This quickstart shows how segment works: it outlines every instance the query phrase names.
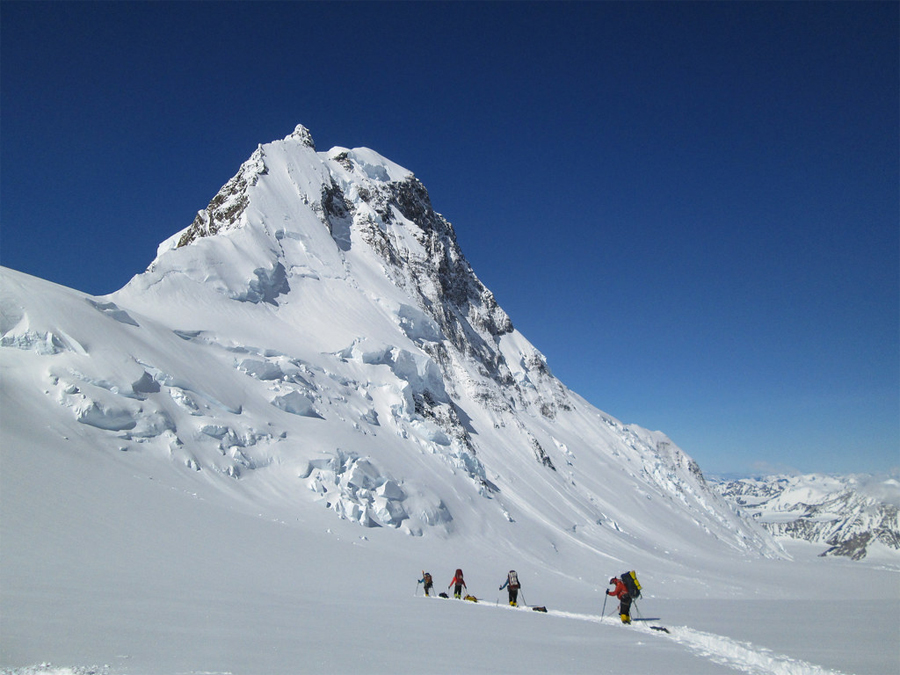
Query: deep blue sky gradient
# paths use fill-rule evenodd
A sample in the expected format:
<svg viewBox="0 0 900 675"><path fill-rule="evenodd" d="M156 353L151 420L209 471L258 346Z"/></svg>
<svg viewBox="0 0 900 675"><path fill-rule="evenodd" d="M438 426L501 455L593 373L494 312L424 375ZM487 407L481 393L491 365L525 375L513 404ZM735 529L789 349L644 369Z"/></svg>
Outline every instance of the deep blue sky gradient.
<svg viewBox="0 0 900 675"><path fill-rule="evenodd" d="M29 3L3 1L0 11L0 263L95 295L115 291L154 259L157 244L189 223L259 144L286 136L298 122L310 128L319 148L368 146L415 172L429 189L434 206L452 222L468 260L522 332L547 356L550 367L567 385L622 421L664 430L709 473L783 469L838 472L885 471L900 465L900 92L899 3Z"/></svg>

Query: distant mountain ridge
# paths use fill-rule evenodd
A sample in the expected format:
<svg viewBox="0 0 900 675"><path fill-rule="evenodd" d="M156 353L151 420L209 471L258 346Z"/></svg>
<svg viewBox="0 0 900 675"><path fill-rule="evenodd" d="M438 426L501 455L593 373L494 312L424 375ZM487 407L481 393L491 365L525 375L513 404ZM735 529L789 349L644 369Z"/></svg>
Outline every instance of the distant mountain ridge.
<svg viewBox="0 0 900 675"><path fill-rule="evenodd" d="M802 540L827 546L820 556L846 556L856 561L865 558L871 548L879 545L894 551L900 551L900 519L897 514L900 503L900 483L894 478L878 478L862 475L834 476L809 474L798 476L775 476L710 481L720 494L776 536Z"/></svg>

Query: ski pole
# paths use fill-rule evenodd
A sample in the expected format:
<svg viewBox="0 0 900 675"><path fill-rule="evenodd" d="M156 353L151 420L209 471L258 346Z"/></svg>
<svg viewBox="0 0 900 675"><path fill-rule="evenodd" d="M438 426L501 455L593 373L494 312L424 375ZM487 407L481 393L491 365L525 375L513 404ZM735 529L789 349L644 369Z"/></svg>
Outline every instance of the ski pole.
<svg viewBox="0 0 900 675"><path fill-rule="evenodd" d="M417 582L416 589L414 595L414 597L417 597L418 588L419 586L419 582Z"/></svg>
<svg viewBox="0 0 900 675"><path fill-rule="evenodd" d="M605 617L605 611L606 603L608 598L608 594L606 594L604 598L603 608L601 614L601 623Z"/></svg>
<svg viewBox="0 0 900 675"><path fill-rule="evenodd" d="M522 598L522 602L523 606L527 607L528 605L524 597L524 593L523 593L520 588L519 593Z"/></svg>

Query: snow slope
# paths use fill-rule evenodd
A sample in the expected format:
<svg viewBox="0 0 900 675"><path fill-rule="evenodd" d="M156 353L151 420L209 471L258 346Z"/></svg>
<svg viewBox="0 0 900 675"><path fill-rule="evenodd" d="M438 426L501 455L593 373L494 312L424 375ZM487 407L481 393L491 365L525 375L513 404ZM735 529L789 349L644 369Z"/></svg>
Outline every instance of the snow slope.
<svg viewBox="0 0 900 675"><path fill-rule="evenodd" d="M0 475L0 665L17 670L45 662L115 673L484 672L885 672L897 665L897 556L875 556L860 566L789 555L760 526L739 516L707 485L697 465L663 434L623 423L589 405L552 376L542 355L519 333L466 263L449 223L432 209L426 190L411 173L368 149L317 151L307 130L300 126L286 139L261 146L188 228L163 243L152 266L116 294L96 298L6 269L0 273L2 471ZM647 591L638 609L664 619L670 634L602 619L607 577L636 568ZM426 567L440 584L461 566L478 604L422 598L415 581ZM546 615L493 604L509 568L518 569L526 602L550 607ZM845 591L841 611L822 612L851 572L862 590Z"/></svg>

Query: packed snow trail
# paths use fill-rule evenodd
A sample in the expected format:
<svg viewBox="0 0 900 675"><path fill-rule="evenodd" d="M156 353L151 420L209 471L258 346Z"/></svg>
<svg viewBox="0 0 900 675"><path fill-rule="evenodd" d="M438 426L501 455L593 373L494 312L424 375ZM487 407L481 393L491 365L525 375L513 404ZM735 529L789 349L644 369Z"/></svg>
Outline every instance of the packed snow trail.
<svg viewBox="0 0 900 675"><path fill-rule="evenodd" d="M839 675L839 671L831 670L793 658L775 653L768 649L722 636L684 627L669 628L668 638L683 645L715 662L756 675Z"/></svg>
<svg viewBox="0 0 900 675"><path fill-rule="evenodd" d="M546 615L605 624L610 627L640 631L647 634L672 640L699 655L721 665L755 675L843 675L840 671L830 670L801 660L778 654L766 648L718 635L697 630L684 626L667 626L665 631L657 630L646 620L638 620L627 626L621 623L617 617L585 614L548 609ZM514 608L502 603L497 604L480 600L473 605L499 607L515 611L522 609L531 610L531 606L521 606Z"/></svg>
<svg viewBox="0 0 900 675"><path fill-rule="evenodd" d="M666 626L667 632L653 630L651 625L641 622L634 622L629 626L620 623L616 617L605 617L598 615L588 615L555 610L548 610L549 615L600 623L629 630L639 630L648 634L669 639L714 662L755 675L841 675L839 671L828 670L819 666L786 656L777 654L766 648L735 640L727 637L700 631L684 626Z"/></svg>

